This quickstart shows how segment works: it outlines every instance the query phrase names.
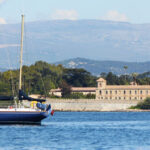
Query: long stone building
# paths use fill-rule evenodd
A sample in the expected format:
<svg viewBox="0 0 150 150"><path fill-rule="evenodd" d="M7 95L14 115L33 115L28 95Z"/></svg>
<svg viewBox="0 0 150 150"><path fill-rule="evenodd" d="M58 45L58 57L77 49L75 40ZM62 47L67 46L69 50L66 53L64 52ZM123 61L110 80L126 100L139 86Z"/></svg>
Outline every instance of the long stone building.
<svg viewBox="0 0 150 150"><path fill-rule="evenodd" d="M72 93L82 93L84 95L91 94L95 94L96 88L97 87L72 87L71 90ZM61 97L61 89L59 88L57 89L51 89L49 93L50 95L54 95L60 97Z"/></svg>
<svg viewBox="0 0 150 150"><path fill-rule="evenodd" d="M138 85L134 82L130 82L132 83L129 85L107 85L107 83L105 79L101 78L100 77L97 81L97 87L72 87L72 93L83 93L85 95L90 93L91 94L96 94L96 100L143 100L147 97L150 97L150 85ZM61 97L61 89L59 88L57 89L51 89L50 93L49 94L55 95Z"/></svg>
<svg viewBox="0 0 150 150"><path fill-rule="evenodd" d="M146 97L150 97L150 85L137 85L136 83L132 82L131 81L131 85L107 85L106 79L105 81L103 78L99 78L97 81L96 98L98 100L144 100Z"/></svg>

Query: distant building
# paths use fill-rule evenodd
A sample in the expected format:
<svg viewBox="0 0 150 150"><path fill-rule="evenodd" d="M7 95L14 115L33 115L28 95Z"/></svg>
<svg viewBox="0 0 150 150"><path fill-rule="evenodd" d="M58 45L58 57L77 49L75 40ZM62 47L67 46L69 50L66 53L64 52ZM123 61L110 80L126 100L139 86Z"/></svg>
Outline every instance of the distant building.
<svg viewBox="0 0 150 150"><path fill-rule="evenodd" d="M96 94L96 99L99 100L143 100L147 97L150 97L150 85L137 85L137 83L133 82L130 83L130 85L107 85L107 83L105 79L101 78L100 77L97 81L97 87L72 87L71 89L72 93L83 93L84 95L91 94ZM61 97L61 89L59 88L57 89L51 89L49 94Z"/></svg>
<svg viewBox="0 0 150 150"><path fill-rule="evenodd" d="M96 94L95 91L96 91L96 87L72 87L71 90L72 93L82 93L83 95L92 94ZM53 95L61 97L61 89L59 88L57 89L51 89L49 93L51 95Z"/></svg>
<svg viewBox="0 0 150 150"><path fill-rule="evenodd" d="M131 85L107 85L106 79L105 81L103 78L99 78L97 81L96 95L96 99L103 100L143 100L147 97L150 97L150 85L138 85L134 82L131 82Z"/></svg>

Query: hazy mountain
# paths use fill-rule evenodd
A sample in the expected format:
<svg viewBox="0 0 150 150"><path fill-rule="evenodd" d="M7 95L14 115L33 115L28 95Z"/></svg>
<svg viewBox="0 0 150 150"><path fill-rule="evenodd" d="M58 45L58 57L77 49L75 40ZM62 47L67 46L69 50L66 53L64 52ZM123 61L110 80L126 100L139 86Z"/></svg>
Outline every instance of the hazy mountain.
<svg viewBox="0 0 150 150"><path fill-rule="evenodd" d="M72 58L80 57L92 59L97 60L106 60L129 61L136 61L134 62L143 61L150 61L150 24L134 24L118 22L95 20L79 20L75 21L63 20L56 20L54 21L45 21L29 22L25 24L24 49L24 64L29 64L33 63L38 60L43 60L49 62L54 62ZM19 58L20 54L18 45L20 44L20 24L4 24L0 26L0 67L7 68L9 63L13 67L19 66Z"/></svg>
<svg viewBox="0 0 150 150"><path fill-rule="evenodd" d="M3 72L7 70L3 68L0 68L0 72Z"/></svg>
<svg viewBox="0 0 150 150"><path fill-rule="evenodd" d="M54 64L61 64L65 67L70 68L83 68L95 75L100 75L100 73L105 72L105 73L112 72L119 75L122 74L128 73L132 73L136 72L137 73L141 73L145 72L150 71L150 62L140 62L142 63L131 62L113 61L99 61L87 59L81 58L76 58L72 59L61 61ZM126 66L128 67L125 71L124 66Z"/></svg>

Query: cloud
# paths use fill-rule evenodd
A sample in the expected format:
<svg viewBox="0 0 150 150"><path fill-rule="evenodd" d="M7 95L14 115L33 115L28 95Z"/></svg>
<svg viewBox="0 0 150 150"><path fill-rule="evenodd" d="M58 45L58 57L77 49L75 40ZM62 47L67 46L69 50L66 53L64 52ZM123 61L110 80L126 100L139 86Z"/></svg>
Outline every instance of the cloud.
<svg viewBox="0 0 150 150"><path fill-rule="evenodd" d="M2 18L0 18L0 24L6 24L6 21ZM2 6L2 3L6 1L7 0L0 0L0 6Z"/></svg>
<svg viewBox="0 0 150 150"><path fill-rule="evenodd" d="M76 11L74 10L57 10L52 14L51 18L54 20L61 20L65 19L70 20L77 20L78 15Z"/></svg>
<svg viewBox="0 0 150 150"><path fill-rule="evenodd" d="M0 4L1 4L7 0L0 0Z"/></svg>
<svg viewBox="0 0 150 150"><path fill-rule="evenodd" d="M21 46L18 44L0 44L0 48L15 47Z"/></svg>
<svg viewBox="0 0 150 150"><path fill-rule="evenodd" d="M6 21L2 18L0 18L0 24L6 24Z"/></svg>
<svg viewBox="0 0 150 150"><path fill-rule="evenodd" d="M128 22L129 20L126 15L118 12L119 11L111 10L113 11L108 11L105 16L104 16L100 19L107 20L115 21L124 22Z"/></svg>
<svg viewBox="0 0 150 150"><path fill-rule="evenodd" d="M4 2L4 0L0 0L0 4Z"/></svg>

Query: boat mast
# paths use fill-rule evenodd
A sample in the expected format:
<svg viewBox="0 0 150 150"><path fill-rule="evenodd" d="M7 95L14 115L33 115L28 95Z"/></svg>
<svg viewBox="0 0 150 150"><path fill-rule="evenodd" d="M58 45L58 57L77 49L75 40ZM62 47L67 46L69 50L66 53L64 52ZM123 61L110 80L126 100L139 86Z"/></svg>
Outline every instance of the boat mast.
<svg viewBox="0 0 150 150"><path fill-rule="evenodd" d="M21 30L21 43L20 56L20 69L19 82L19 90L23 89L22 88L22 62L23 48L23 43L24 29L24 15L22 15L22 19Z"/></svg>

